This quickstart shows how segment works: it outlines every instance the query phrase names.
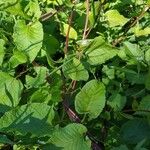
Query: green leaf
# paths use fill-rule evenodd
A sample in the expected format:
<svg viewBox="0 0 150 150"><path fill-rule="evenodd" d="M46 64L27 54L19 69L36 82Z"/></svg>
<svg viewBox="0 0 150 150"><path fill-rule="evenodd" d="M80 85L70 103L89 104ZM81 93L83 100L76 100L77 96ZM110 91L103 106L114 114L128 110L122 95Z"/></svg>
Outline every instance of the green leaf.
<svg viewBox="0 0 150 150"><path fill-rule="evenodd" d="M0 67L2 65L5 53L5 47L4 49L5 41L2 39L0 39Z"/></svg>
<svg viewBox="0 0 150 150"><path fill-rule="evenodd" d="M146 62L150 65L150 49L148 49L145 53L145 58Z"/></svg>
<svg viewBox="0 0 150 150"><path fill-rule="evenodd" d="M141 100L139 105L138 108L139 111L136 112L136 114L145 115L146 116L150 116L150 95L148 95L144 97L143 96L142 100ZM141 111L140 112L140 110L141 110ZM143 110L143 111L142 112L142 110Z"/></svg>
<svg viewBox="0 0 150 150"><path fill-rule="evenodd" d="M147 148L143 148L143 146L146 141L146 139L145 139L141 141L136 145L137 146L133 149L136 150L149 150Z"/></svg>
<svg viewBox="0 0 150 150"><path fill-rule="evenodd" d="M7 12L11 13L13 15L18 15L24 18L34 17L35 19L39 19L41 15L41 13L39 5L38 0L1 0L0 5L2 7L0 7L3 11L3 9Z"/></svg>
<svg viewBox="0 0 150 150"><path fill-rule="evenodd" d="M145 80L145 85L146 89L150 90L150 67L146 76L145 75L145 79L144 82Z"/></svg>
<svg viewBox="0 0 150 150"><path fill-rule="evenodd" d="M79 93L76 95L75 100L75 107L76 111L80 114L88 114L89 118L89 119L93 119L99 116L99 115L102 111L105 105L105 86L100 81L94 80L92 80L87 83L86 83Z"/></svg>
<svg viewBox="0 0 150 150"><path fill-rule="evenodd" d="M118 93L114 93L109 99L107 103L109 104L107 105L110 105L114 110L115 111L121 111L125 105L126 103L126 97L121 95Z"/></svg>
<svg viewBox="0 0 150 150"><path fill-rule="evenodd" d="M125 41L127 42L124 42L124 45L126 54L132 58L136 58L138 60L143 60L143 54L141 50L139 48L137 44L133 44L129 42Z"/></svg>
<svg viewBox="0 0 150 150"><path fill-rule="evenodd" d="M76 41L77 37L77 33L76 30L72 27L70 27L69 38L71 39L75 39ZM63 24L61 28L61 31L64 36L66 37L68 32L69 25L64 23Z"/></svg>
<svg viewBox="0 0 150 150"><path fill-rule="evenodd" d="M30 102L34 102L35 104L35 102L40 103L47 103L47 105L50 99L51 101L52 94L51 96L50 89L47 87L41 87L43 88L39 87L38 90L33 93L30 99Z"/></svg>
<svg viewBox="0 0 150 150"><path fill-rule="evenodd" d="M60 128L53 132L55 133L53 134L51 139L52 143L58 147L62 148L64 150L91 150L91 143L89 139L86 139L84 138L87 131L86 127L81 124L77 124L73 123L74 124L70 124L63 128Z"/></svg>
<svg viewBox="0 0 150 150"><path fill-rule="evenodd" d="M79 44L81 44L81 46L85 46L85 51L94 51L92 50L96 49L101 46L105 44L105 41L103 37L101 36L97 36L99 37L95 37L93 40L87 39L89 40L83 40L79 41Z"/></svg>
<svg viewBox="0 0 150 150"><path fill-rule="evenodd" d="M26 25L24 20L19 20L15 23L13 37L15 44L16 45L18 50L21 51L25 52L29 58L30 62L32 62L35 58L40 50L42 46L43 35L43 31L42 24L39 22L38 21L34 23Z"/></svg>
<svg viewBox="0 0 150 150"><path fill-rule="evenodd" d="M50 81L48 81L50 85L50 91L49 92L51 95L52 96L51 99L54 103L56 102L60 102L62 99L62 93L61 92L63 83L61 75L60 75L56 73L52 75L50 79Z"/></svg>
<svg viewBox="0 0 150 150"><path fill-rule="evenodd" d="M109 79L114 79L115 77L115 72L114 68L110 68L106 65L104 65L102 71L107 75Z"/></svg>
<svg viewBox="0 0 150 150"><path fill-rule="evenodd" d="M0 143L4 144L2 143L9 144L13 145L14 143L9 139L8 139L6 135L1 135L0 138Z"/></svg>
<svg viewBox="0 0 150 150"><path fill-rule="evenodd" d="M59 41L53 36L45 33L44 35L43 46L44 51L45 50L48 63L50 67L54 67L54 62L52 58L50 57L53 56L55 54L58 49L59 49L60 45Z"/></svg>
<svg viewBox="0 0 150 150"><path fill-rule="evenodd" d="M34 67L35 70L37 74L35 78L31 76L27 75L26 76L26 84L28 88L35 87L39 88L38 87L38 86L44 84L46 80L47 72L48 74L48 69L46 67L42 67L38 66L39 67Z"/></svg>
<svg viewBox="0 0 150 150"><path fill-rule="evenodd" d="M14 51L14 53L12 57L10 58L9 62L12 68L14 68L21 64L28 62L27 61L27 56L23 53L25 52L19 51Z"/></svg>
<svg viewBox="0 0 150 150"><path fill-rule="evenodd" d="M63 70L64 74L67 78L71 78L73 80L78 80L76 81L82 80L86 80L84 81L88 80L89 76L88 72L84 67L80 60L76 58L72 58L74 59L69 63L64 64L63 66Z"/></svg>
<svg viewBox="0 0 150 150"><path fill-rule="evenodd" d="M88 47L93 40L89 39L85 39L83 40L79 40L75 43L77 43L81 49L82 48Z"/></svg>
<svg viewBox="0 0 150 150"><path fill-rule="evenodd" d="M47 4L53 4L57 6L59 6L63 4L63 1L61 0L43 0L47 2Z"/></svg>
<svg viewBox="0 0 150 150"><path fill-rule="evenodd" d="M142 119L136 119L128 121L122 126L121 131L121 136L125 143L126 142L130 144L136 144L140 142L141 140L146 139L150 139L150 126L146 120Z"/></svg>
<svg viewBox="0 0 150 150"><path fill-rule="evenodd" d="M44 34L44 36L43 47L47 54L48 55L50 56L51 55L55 54L59 47L59 42L54 36L46 34Z"/></svg>
<svg viewBox="0 0 150 150"><path fill-rule="evenodd" d="M28 104L20 106L17 107L5 113L0 119L0 125L1 123L0 130L2 132L6 131L4 132L16 131L22 134L31 133L34 135L50 135L52 130L52 121L54 117L54 113L53 108L45 104L39 103L31 103L33 104Z"/></svg>
<svg viewBox="0 0 150 150"><path fill-rule="evenodd" d="M62 150L62 148L57 147L54 145L50 143L49 144L43 145L41 145L41 149L44 150Z"/></svg>
<svg viewBox="0 0 150 150"><path fill-rule="evenodd" d="M121 26L123 26L126 22L127 24L128 19L126 18L122 15L116 10L110 10L105 13L106 18L109 23L110 27Z"/></svg>
<svg viewBox="0 0 150 150"><path fill-rule="evenodd" d="M126 79L133 84L144 84L145 83L145 79L147 78L145 78L146 76L147 75L137 73L133 73L127 72L126 75Z"/></svg>
<svg viewBox="0 0 150 150"><path fill-rule="evenodd" d="M126 145L121 145L118 147L112 148L112 150L129 150Z"/></svg>
<svg viewBox="0 0 150 150"><path fill-rule="evenodd" d="M39 5L38 0L26 0L27 3L28 1L28 3L24 9L24 13L29 16L33 17L33 15L35 19L39 19L41 17L41 13Z"/></svg>
<svg viewBox="0 0 150 150"><path fill-rule="evenodd" d="M146 36L150 34L150 27L147 27L143 29L139 29L139 27L136 27L134 33L136 34L134 35L138 37L141 36Z"/></svg>
<svg viewBox="0 0 150 150"><path fill-rule="evenodd" d="M11 108L9 107L16 107L18 105L21 98L21 93L23 89L23 86L21 82L12 77L8 74L4 72L0 72L0 112L4 112L9 109Z"/></svg>
<svg viewBox="0 0 150 150"><path fill-rule="evenodd" d="M23 5L21 5L21 0L1 0L0 3L0 8L1 10L5 10L7 12L11 13L13 15L18 15L24 17L25 17L25 15L23 11Z"/></svg>
<svg viewBox="0 0 150 150"><path fill-rule="evenodd" d="M112 58L117 55L118 51L117 49L111 46L106 43L105 42L102 37L96 37L90 45L91 46L87 47L87 50L85 54L87 55L87 61L92 65L96 65L105 63L106 61Z"/></svg>

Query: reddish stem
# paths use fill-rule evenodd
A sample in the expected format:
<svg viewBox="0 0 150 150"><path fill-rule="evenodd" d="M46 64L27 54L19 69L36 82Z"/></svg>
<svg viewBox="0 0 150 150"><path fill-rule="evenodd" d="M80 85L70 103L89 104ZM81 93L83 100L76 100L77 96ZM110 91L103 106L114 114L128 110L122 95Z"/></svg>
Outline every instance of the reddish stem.
<svg viewBox="0 0 150 150"><path fill-rule="evenodd" d="M89 6L90 8L89 4L89 0L86 0L86 17L84 31L82 40L83 38L83 41L86 37L86 34L88 26L88 22L89 14Z"/></svg>
<svg viewBox="0 0 150 150"><path fill-rule="evenodd" d="M73 7L70 15L68 19L68 24L69 24L67 32L65 45L64 50L64 54L67 54L68 50L69 40L69 35L71 27L72 20L73 16Z"/></svg>

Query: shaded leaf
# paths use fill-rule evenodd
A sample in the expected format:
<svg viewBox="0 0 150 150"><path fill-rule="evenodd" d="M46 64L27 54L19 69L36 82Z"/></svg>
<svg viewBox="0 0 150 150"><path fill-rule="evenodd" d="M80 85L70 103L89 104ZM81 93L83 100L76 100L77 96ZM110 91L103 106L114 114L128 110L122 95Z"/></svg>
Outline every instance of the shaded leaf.
<svg viewBox="0 0 150 150"><path fill-rule="evenodd" d="M150 95L148 95L142 98L142 100L141 100L137 110L139 110L139 111L136 112L136 114L145 115L145 116L150 116ZM140 110L141 110L141 111ZM147 112L146 112L147 111Z"/></svg>
<svg viewBox="0 0 150 150"><path fill-rule="evenodd" d="M54 36L46 34L44 34L44 36L43 47L47 54L47 55L51 56L49 55L55 54L57 50L59 47L59 42Z"/></svg>
<svg viewBox="0 0 150 150"><path fill-rule="evenodd" d="M7 112L0 118L0 122L1 126L0 127L0 131L6 132L13 131L17 131L22 134L25 134L29 132L33 134L34 135L47 135L51 134L52 128L52 121L54 117L54 113L53 108L45 104L37 103L31 103L33 104L22 105L24 106L19 106ZM41 110L42 108L42 112Z"/></svg>
<svg viewBox="0 0 150 150"><path fill-rule="evenodd" d="M56 145L51 144L47 144L42 146L41 145L42 150L62 150L62 148L58 147L54 146Z"/></svg>
<svg viewBox="0 0 150 150"><path fill-rule="evenodd" d="M14 143L9 139L8 139L6 135L1 135L0 138L0 143L10 144L13 145Z"/></svg>
<svg viewBox="0 0 150 150"><path fill-rule="evenodd" d="M122 126L121 131L121 136L125 143L126 142L130 144L135 144L139 142L144 139L149 139L150 137L150 126L146 120L142 119L136 119L128 121Z"/></svg>
<svg viewBox="0 0 150 150"><path fill-rule="evenodd" d="M121 111L125 105L126 103L126 97L121 95L118 93L114 93L109 99L107 103L109 104L107 105L110 105L114 110L115 111Z"/></svg>
<svg viewBox="0 0 150 150"><path fill-rule="evenodd" d="M112 150L129 150L126 145L121 145L118 147L112 148Z"/></svg>

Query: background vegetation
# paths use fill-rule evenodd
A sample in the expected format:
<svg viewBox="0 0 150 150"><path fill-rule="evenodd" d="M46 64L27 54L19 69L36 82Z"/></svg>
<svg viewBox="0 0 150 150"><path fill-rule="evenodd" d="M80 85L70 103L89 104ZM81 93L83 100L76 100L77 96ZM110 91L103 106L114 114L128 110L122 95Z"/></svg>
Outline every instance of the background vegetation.
<svg viewBox="0 0 150 150"><path fill-rule="evenodd" d="M0 137L1 149L26 150L24 149L59 150L148 150L150 149L150 35L150 0L85 0L87 1L79 0L72 1L66 0L1 0L0 3Z"/></svg>

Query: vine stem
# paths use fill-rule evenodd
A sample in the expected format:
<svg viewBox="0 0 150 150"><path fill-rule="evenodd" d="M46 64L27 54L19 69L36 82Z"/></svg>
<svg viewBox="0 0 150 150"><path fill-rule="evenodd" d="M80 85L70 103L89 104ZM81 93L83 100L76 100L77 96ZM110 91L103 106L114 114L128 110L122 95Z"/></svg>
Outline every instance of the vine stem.
<svg viewBox="0 0 150 150"><path fill-rule="evenodd" d="M85 120L87 116L87 114L84 114L83 118L82 118L81 122L82 124Z"/></svg>
<svg viewBox="0 0 150 150"><path fill-rule="evenodd" d="M86 34L88 26L89 12L89 6L90 8L89 4L89 0L86 0L86 17L84 29L83 36L82 40L83 38L83 41L86 37Z"/></svg>
<svg viewBox="0 0 150 150"><path fill-rule="evenodd" d="M72 54L73 57L72 57L67 61L65 62L61 65L55 69L51 72L50 73L49 75L51 75L59 70L64 66L62 65L65 65L71 61L72 61L73 58L75 56L73 55Z"/></svg>
<svg viewBox="0 0 150 150"><path fill-rule="evenodd" d="M67 32L65 45L64 50L64 54L66 55L68 51L69 39L69 35L71 27L72 20L73 18L73 13L74 7L72 7L71 13L68 19L68 24L69 24Z"/></svg>
<svg viewBox="0 0 150 150"><path fill-rule="evenodd" d="M86 34L88 27L89 11L90 7L89 2L89 0L86 0L86 17L84 29L82 40L86 39ZM72 80L71 85L72 83L72 88L74 91L77 81L76 80Z"/></svg>
<svg viewBox="0 0 150 150"><path fill-rule="evenodd" d="M138 21L142 19L145 13L149 10L150 6L148 6L146 5L139 15L135 18L137 19L131 18L129 21L129 22L133 19L135 20L132 22L131 23L125 32L111 43L113 44L111 45L116 46L117 45L126 38L126 33L134 26L135 26ZM126 26L124 25L122 28L123 28Z"/></svg>
<svg viewBox="0 0 150 150"><path fill-rule="evenodd" d="M40 18L42 22L47 20L59 12L57 11L53 11L55 12L50 12L43 14Z"/></svg>
<svg viewBox="0 0 150 150"><path fill-rule="evenodd" d="M97 14L94 19L95 19L94 22L93 27L90 28L87 33L85 38L87 38L91 31L96 25L100 16L100 12L104 3L105 3L105 0L103 2L99 1L98 13ZM93 15L94 13L94 0L92 1L93 11Z"/></svg>

